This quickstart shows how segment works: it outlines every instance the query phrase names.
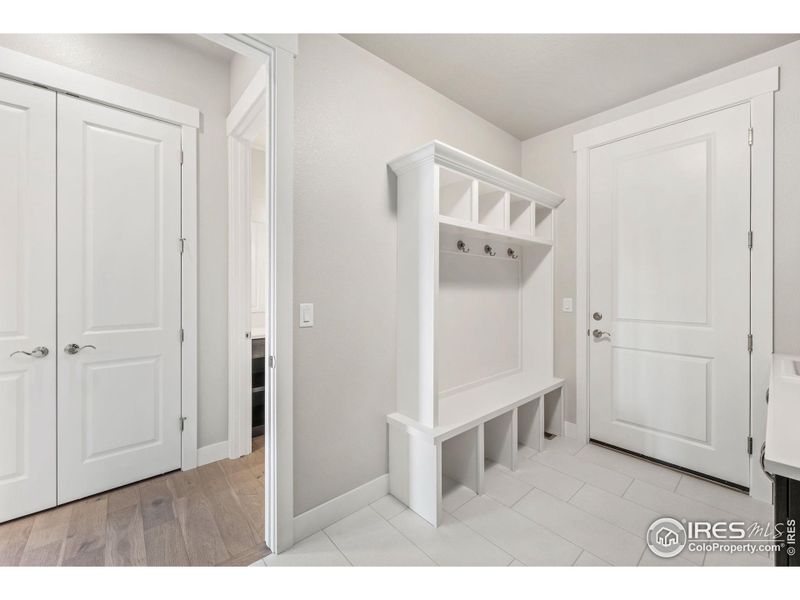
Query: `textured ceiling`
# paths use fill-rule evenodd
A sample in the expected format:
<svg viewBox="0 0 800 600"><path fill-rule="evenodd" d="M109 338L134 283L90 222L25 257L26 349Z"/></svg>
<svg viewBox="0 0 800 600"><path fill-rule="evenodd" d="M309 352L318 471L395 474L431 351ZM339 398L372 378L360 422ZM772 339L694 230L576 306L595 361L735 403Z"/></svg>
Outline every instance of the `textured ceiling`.
<svg viewBox="0 0 800 600"><path fill-rule="evenodd" d="M345 37L522 140L553 129L799 39L797 34L648 34L626 35L608 34L352 34Z"/></svg>

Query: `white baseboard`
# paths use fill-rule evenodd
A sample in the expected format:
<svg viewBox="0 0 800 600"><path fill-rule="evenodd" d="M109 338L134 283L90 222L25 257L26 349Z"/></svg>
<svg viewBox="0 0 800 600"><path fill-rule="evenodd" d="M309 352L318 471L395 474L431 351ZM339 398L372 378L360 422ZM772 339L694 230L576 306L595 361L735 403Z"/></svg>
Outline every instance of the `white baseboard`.
<svg viewBox="0 0 800 600"><path fill-rule="evenodd" d="M385 474L326 502L293 518L295 543L323 529L388 494L389 488L389 475Z"/></svg>
<svg viewBox="0 0 800 600"><path fill-rule="evenodd" d="M564 421L564 436L573 439L577 439L577 425L574 423L568 421Z"/></svg>
<svg viewBox="0 0 800 600"><path fill-rule="evenodd" d="M227 458L229 453L229 445L227 440L224 441L198 448L197 453L197 467Z"/></svg>

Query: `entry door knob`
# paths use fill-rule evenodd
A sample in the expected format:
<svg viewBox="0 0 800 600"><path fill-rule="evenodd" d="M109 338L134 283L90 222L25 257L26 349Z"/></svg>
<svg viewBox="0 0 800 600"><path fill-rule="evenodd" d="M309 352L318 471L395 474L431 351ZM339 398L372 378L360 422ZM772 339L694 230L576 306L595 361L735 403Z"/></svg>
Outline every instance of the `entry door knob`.
<svg viewBox="0 0 800 600"><path fill-rule="evenodd" d="M64 349L65 353L72 355L79 353L82 350L86 348L96 349L95 345L87 344L89 345L80 346L74 343L66 345Z"/></svg>
<svg viewBox="0 0 800 600"><path fill-rule="evenodd" d="M596 338L600 338L605 335L606 335L611 338L611 334L610 332L602 331L598 329L594 329L591 334Z"/></svg>

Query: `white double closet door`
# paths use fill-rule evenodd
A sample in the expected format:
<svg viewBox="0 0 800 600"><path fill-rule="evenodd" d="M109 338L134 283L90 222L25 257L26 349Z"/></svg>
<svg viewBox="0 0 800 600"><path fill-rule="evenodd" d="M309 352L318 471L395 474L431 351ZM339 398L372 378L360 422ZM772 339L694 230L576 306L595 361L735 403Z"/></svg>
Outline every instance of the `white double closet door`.
<svg viewBox="0 0 800 600"><path fill-rule="evenodd" d="M180 130L176 126L26 84L0 79L0 522L181 467L180 400L181 260L178 243L180 235Z"/></svg>

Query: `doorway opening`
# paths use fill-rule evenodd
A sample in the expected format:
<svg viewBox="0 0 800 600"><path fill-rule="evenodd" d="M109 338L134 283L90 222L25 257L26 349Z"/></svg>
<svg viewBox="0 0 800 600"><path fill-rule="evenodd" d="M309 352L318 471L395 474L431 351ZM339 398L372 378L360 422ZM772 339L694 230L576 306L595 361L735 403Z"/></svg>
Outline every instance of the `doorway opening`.
<svg viewBox="0 0 800 600"><path fill-rule="evenodd" d="M265 401L267 397L267 360L269 277L269 226L267 194L268 184L267 151L268 146L267 67L244 57L240 70L255 71L234 103L233 98L239 92L232 81L232 109L227 120L229 164L228 284L229 380L229 458L233 459L251 453L254 439L265 435ZM234 68L238 57L233 59Z"/></svg>

